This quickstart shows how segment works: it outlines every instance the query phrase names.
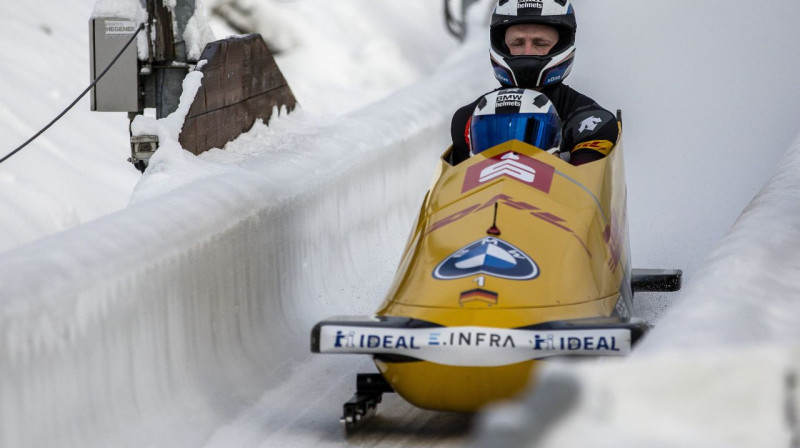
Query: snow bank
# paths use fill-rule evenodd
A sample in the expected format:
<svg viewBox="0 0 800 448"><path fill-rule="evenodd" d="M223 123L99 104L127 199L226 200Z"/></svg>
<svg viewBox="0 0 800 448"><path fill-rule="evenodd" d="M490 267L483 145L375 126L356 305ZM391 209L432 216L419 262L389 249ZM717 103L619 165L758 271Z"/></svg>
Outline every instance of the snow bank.
<svg viewBox="0 0 800 448"><path fill-rule="evenodd" d="M308 111L322 115L340 115L371 102L380 100L399 88L419 81L441 65L446 56L457 48L456 41L445 29L440 1L414 0L376 2L372 0L350 0L343 2L324 0L308 0L288 2L280 0L208 0L206 4L216 8L244 28L261 34L276 53L276 61L291 85L295 97Z"/></svg>
<svg viewBox="0 0 800 448"><path fill-rule="evenodd" d="M536 392L515 404L496 409L486 415L475 447L532 447L665 448L689 448L792 447L799 431L795 417L800 399L797 385L800 368L800 349L774 346L763 348L746 347L742 349L701 352L673 352L656 357L638 357L626 362L605 362L589 366L553 366L547 369Z"/></svg>
<svg viewBox="0 0 800 448"><path fill-rule="evenodd" d="M664 321L642 345L640 351L643 355L671 349L698 351L720 348L750 346L762 347L785 344L792 346L800 344L800 281L800 251L797 246L800 236L800 209L797 204L800 193L800 136L778 166L780 170L761 190L743 212L731 230L709 256L697 274L698 279L690 284L670 312L670 318Z"/></svg>
<svg viewBox="0 0 800 448"><path fill-rule="evenodd" d="M187 22L183 34L183 39L186 45L186 51L188 60L193 61L198 61L207 44L214 41L215 37L210 25L205 15L203 4L202 0L195 0L195 8L194 12Z"/></svg>
<svg viewBox="0 0 800 448"><path fill-rule="evenodd" d="M512 446L562 447L591 445L598 447L762 447L795 446L800 435L797 417L800 406L800 326L798 322L800 311L800 249L800 210L796 204L800 191L800 137L781 162L779 171L759 192L668 312L628 360L576 366L548 366L543 380L526 400L488 415L479 446L497 446L491 439L498 436ZM559 415L552 415L555 403L571 402ZM510 414L514 421L498 422Z"/></svg>
<svg viewBox="0 0 800 448"><path fill-rule="evenodd" d="M138 171L126 160L130 153L127 114L90 112L88 94L78 105L27 147L0 165L0 253L124 208L139 177ZM76 98L90 83L88 21L92 15L94 0L67 0L52 2L38 1L0 1L0 57L4 62L0 67L0 134L3 138L0 152L3 156L35 134ZM136 10L130 9L129 13L136 17Z"/></svg>
<svg viewBox="0 0 800 448"><path fill-rule="evenodd" d="M91 18L111 18L128 19L134 21L138 24L144 23L147 19L147 13L144 6L140 0L97 0L92 11Z"/></svg>
<svg viewBox="0 0 800 448"><path fill-rule="evenodd" d="M212 151L199 158L162 157L141 181L129 209L0 256L0 446L195 446L268 388L293 399L285 379L307 351L307 330L315 319L332 313L372 311L391 275L435 157L445 144L448 113L492 86L485 48L444 63L439 58L442 38L426 53L428 34L407 31L442 26L429 14L424 25L407 18L390 29L416 42L399 50L382 41L349 47L334 57L358 63L389 62L407 51L430 56L430 61L410 69L389 65L358 71L316 71L323 79L353 89L329 96L313 107L333 113L363 105L362 87L383 95L390 84L416 80L434 65L443 71L431 81L366 110L336 120L294 114L260 126L222 151ZM796 101L784 91L796 76L796 62L760 50L766 40L775 43L780 53L791 54L798 28L784 25L796 16L782 10L797 7L785 1L763 37L739 31L754 22L747 7L697 9L697 2L658 7L628 0L581 3L582 39L587 39L571 82L604 104L625 109L629 167L661 167L653 178L653 170L630 170L632 212L641 217L638 226L659 236L633 239L635 260L683 260L687 253L699 258L718 236L708 221L728 223L755 192L786 129L796 126ZM574 376L555 369L551 377L582 382L577 421L565 421L552 437L570 438L569 428L594 429L611 440L632 440L625 423L646 426L663 418L677 433L685 413L708 404L709 384L735 384L765 395L730 395L757 408L773 406L750 425L779 445L789 430L779 430L774 404L792 394L793 348L714 355L699 351L673 369L656 353L692 343L679 332L694 330L665 322L642 347L642 354L622 363L576 369ZM30 185L48 185L46 197L31 197L54 214L55 231L122 207L139 176L126 161L125 116L100 120L85 107L2 168L3 191L23 191ZM44 116L55 116L76 86L86 85L88 8L58 1L44 8L39 3L9 2L0 4L5 20L0 36L30 45L6 45L2 51L12 63L0 67L6 87L0 100L1 129L21 142ZM691 321L714 325L724 336L739 337L725 323L744 317L717 301L717 309L688 293L679 308ZM790 315L780 308L758 314L744 334L754 340L768 340L767 313L772 312L782 335L790 334ZM748 67L718 48L748 42L746 53L766 60ZM1 198L6 216L26 216L22 194ZM706 414L745 427L724 399ZM769 230L788 266L797 266L788 251L794 239L780 239L782 229ZM28 228L23 236L5 232L2 250L42 236ZM789 61L770 72L774 82L749 89L759 68ZM724 440L691 421L686 425L711 446ZM716 45L695 53L690 75L682 61L687 47ZM779 281L777 289L781 308L790 301L791 281ZM316 25L337 26L323 12L311 24L296 22L299 32ZM661 137L690 123L693 127L678 141ZM737 28L710 12L740 13ZM758 365L760 370L737 378L736 364ZM748 116L749 132L739 132L741 111L759 109ZM638 392L615 398L614 380ZM722 323L693 313L692 308L726 316ZM746 252L768 265L775 261L749 246ZM730 196L734 203L709 208L706 201ZM310 67L286 57L285 65L301 72ZM255 439L262 427L259 413L250 419ZM668 54L657 58L642 58L652 47ZM270 427L278 429L286 417L281 408ZM310 34L308 42L324 42L331 34ZM320 91L308 82L306 105ZM645 406L639 397L665 404L664 409ZM724 337L710 337L711 346L724 346ZM648 37L634 46L631 35ZM513 412L526 418L526 405ZM309 381L324 382L327 371ZM681 244L677 234L695 238ZM708 275L725 277L720 267ZM725 176L736 181L707 182ZM710 374L731 371L732 378ZM668 11L679 20L663 20ZM722 158L713 148L726 148Z"/></svg>
<svg viewBox="0 0 800 448"><path fill-rule="evenodd" d="M310 7L302 2L269 2L269 11L259 17L274 17L300 8L299 21L269 30L279 36L301 30L305 44L302 55L282 54L278 61L293 87L306 93L299 99L308 108L336 113L356 109L428 75L442 58L456 47L454 39L448 37L441 22L439 5L431 9L430 0L408 0L404 2L378 2L360 0L357 14L346 3L315 0ZM47 132L1 166L0 210L4 210L0 226L0 253L125 208L141 174L126 160L130 155L127 114L90 112L87 97ZM144 0L0 1L0 50L0 69L0 134L6 139L0 153L4 155L33 135L81 92L89 83L89 37L87 22L91 17L119 17L141 22L145 20ZM197 57L211 36L210 17L201 14L202 5L214 6L219 0L195 1L195 11L182 34L190 57ZM147 58L145 33L139 33L139 57ZM220 39L231 34L233 30L223 29L216 33ZM261 2L243 1L258 9ZM370 71L358 71L369 64Z"/></svg>
<svg viewBox="0 0 800 448"><path fill-rule="evenodd" d="M162 143L159 148L159 153L181 150L178 140L186 117L191 107L197 92L202 85L203 73L197 69L187 74L183 81L181 97L177 109L166 117L158 119L137 114L131 125L131 134L135 136L150 135L157 135ZM199 68L204 65L206 61L200 61ZM162 147L167 149L161 152Z"/></svg>
<svg viewBox="0 0 800 448"><path fill-rule="evenodd" d="M378 305L391 276L440 152L448 145L450 112L486 88L490 80L473 74L485 70L486 61L467 53L460 73L441 72L424 83L350 116L320 123L318 117L282 117L271 130L260 126L230 145L230 159L224 162L206 157L221 170L156 197L138 198L128 209L0 255L0 407L0 446L196 446L241 409L291 373L292 365L308 355L308 335L313 322L332 314L369 312ZM268 139L275 144L265 155L252 155ZM146 175L143 184L159 181ZM152 159L156 173L160 162Z"/></svg>
<svg viewBox="0 0 800 448"><path fill-rule="evenodd" d="M206 45L216 39L206 17L202 0L195 0L193 13L186 19L186 24L180 24L176 21L175 25L183 26L183 30L175 30L184 33L176 40L185 42L186 54L189 61L197 61ZM92 11L91 18L111 18L128 19L140 24L147 21L147 13L144 0L97 0ZM138 54L140 59L144 60L148 58L149 50L146 37L142 34L138 39ZM174 13L177 5L176 0L164 2L165 6Z"/></svg>

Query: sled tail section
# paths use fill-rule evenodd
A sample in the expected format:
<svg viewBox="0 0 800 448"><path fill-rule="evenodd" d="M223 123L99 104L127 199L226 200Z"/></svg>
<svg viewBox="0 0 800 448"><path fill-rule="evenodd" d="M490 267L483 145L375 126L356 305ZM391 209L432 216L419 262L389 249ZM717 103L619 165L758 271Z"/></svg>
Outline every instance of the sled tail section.
<svg viewBox="0 0 800 448"><path fill-rule="evenodd" d="M631 276L631 285L633 292L675 292L680 290L682 285L682 270L676 269L671 270L651 269L632 269Z"/></svg>
<svg viewBox="0 0 800 448"><path fill-rule="evenodd" d="M644 334L648 327L644 320L636 318L617 318L609 317L547 322L520 328L495 328L476 326L447 327L416 319L396 317L376 317L354 318L331 318L317 324L311 332L311 351L315 353L340 354L367 354L391 362L416 361L426 361L449 366L478 367L496 367L556 356L624 356L629 354L634 343Z"/></svg>

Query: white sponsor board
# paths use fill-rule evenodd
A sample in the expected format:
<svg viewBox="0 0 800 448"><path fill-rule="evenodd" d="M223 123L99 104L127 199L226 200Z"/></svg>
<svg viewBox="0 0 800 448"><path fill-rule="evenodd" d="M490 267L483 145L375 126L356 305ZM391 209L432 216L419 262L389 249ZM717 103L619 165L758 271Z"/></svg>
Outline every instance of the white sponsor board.
<svg viewBox="0 0 800 448"><path fill-rule="evenodd" d="M630 330L622 328L605 329L551 330L527 330L478 327L443 327L418 329L365 327L342 325L324 325L320 330L320 353L350 353L401 355L445 365L486 367L507 365L552 356L576 355L605 356L623 356L629 354L631 349Z"/></svg>

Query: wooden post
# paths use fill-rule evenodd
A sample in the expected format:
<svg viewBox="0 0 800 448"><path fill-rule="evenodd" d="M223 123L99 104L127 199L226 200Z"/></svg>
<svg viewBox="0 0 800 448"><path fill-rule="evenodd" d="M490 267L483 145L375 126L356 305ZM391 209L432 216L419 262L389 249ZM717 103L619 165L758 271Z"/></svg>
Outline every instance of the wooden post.
<svg viewBox="0 0 800 448"><path fill-rule="evenodd" d="M215 148L220 148L251 128L258 117L268 123L274 107L285 107L289 111L295 108L296 101L286 81L261 36L254 34L217 41L207 45L199 59L207 61L201 70L204 75L201 86L188 113L179 139L182 147L196 154Z"/></svg>
<svg viewBox="0 0 800 448"><path fill-rule="evenodd" d="M169 10L163 3L163 0L148 0L148 12L149 28L155 28L155 38L153 52L153 60L160 62L172 61L175 59L174 42L174 33L172 25L172 14Z"/></svg>

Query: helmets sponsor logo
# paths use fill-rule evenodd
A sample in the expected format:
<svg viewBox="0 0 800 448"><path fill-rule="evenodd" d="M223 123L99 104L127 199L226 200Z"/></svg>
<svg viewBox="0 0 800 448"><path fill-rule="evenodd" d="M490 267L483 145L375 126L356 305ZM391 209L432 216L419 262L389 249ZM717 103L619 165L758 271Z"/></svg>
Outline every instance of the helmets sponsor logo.
<svg viewBox="0 0 800 448"><path fill-rule="evenodd" d="M526 254L512 245L498 238L486 237L455 252L437 266L433 273L433 277L439 280L451 280L479 274L485 274L495 277L516 280L529 280L538 277L540 271L535 262Z"/></svg>
<svg viewBox="0 0 800 448"><path fill-rule="evenodd" d="M518 10L531 9L536 9L540 10L543 9L543 2L539 0L518 0Z"/></svg>
<svg viewBox="0 0 800 448"><path fill-rule="evenodd" d="M462 188L462 194L497 178L505 176L549 194L555 169L551 166L532 158L509 151L468 168Z"/></svg>
<svg viewBox="0 0 800 448"><path fill-rule="evenodd" d="M503 88L502 90L491 92L481 97L472 115L488 115L511 114L523 113L528 114L545 114L557 116L555 108L548 98L542 93L530 89L514 88Z"/></svg>
<svg viewBox="0 0 800 448"><path fill-rule="evenodd" d="M495 109L508 108L514 108L518 110L521 108L522 104L523 93L513 93L504 93L498 94L496 98Z"/></svg>

